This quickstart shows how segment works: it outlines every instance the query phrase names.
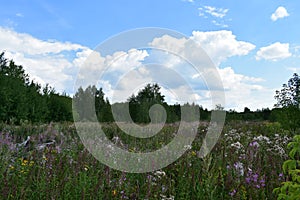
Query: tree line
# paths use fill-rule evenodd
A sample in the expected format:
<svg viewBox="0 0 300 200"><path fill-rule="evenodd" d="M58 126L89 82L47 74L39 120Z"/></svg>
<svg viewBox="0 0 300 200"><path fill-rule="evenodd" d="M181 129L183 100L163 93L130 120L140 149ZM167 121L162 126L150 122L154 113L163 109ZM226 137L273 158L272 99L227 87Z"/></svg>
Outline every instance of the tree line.
<svg viewBox="0 0 300 200"><path fill-rule="evenodd" d="M147 85L136 94L129 97L126 102L117 103L111 104L101 88L94 86L82 87L77 90L73 98L65 94L60 94L53 88L47 84L44 88L39 84L31 81L21 65L16 65L13 60L5 59L4 52L0 54L0 121L5 123L18 124L23 122L40 123L44 123L52 121L58 122L65 121L73 121L73 115L75 119L84 119L89 120L89 113L95 111L98 122L113 122L115 119L113 115L112 109L118 113L120 119L126 118L125 114L117 109L128 106L131 119L137 123L149 123L151 120L149 115L149 111L152 106L157 104L164 108L166 117L166 122L171 123L179 121L183 118L189 121L198 120L210 120L211 111L204 108L200 105L188 102L183 105L178 104L170 105L165 101L165 96L160 93L161 88L157 83ZM289 80L287 84L283 84L282 89L276 92L275 99L278 101L273 109L265 108L260 110L252 111L246 107L243 112L237 112L233 110L227 111L226 118L227 121L237 120L250 121L267 121L280 122L282 126L295 132L300 126L300 77L296 73ZM200 114L195 118L196 115L191 114L183 117L181 111L182 107L192 108ZM164 118L164 113L153 111L154 120L160 121ZM75 110L72 114L72 99L74 103L74 107L83 107L84 109ZM89 105L88 102L93 102L95 105ZM219 104L218 109L223 109Z"/></svg>
<svg viewBox="0 0 300 200"><path fill-rule="evenodd" d="M60 94L51 87L48 84L44 87L34 81L30 81L29 76L25 71L21 65L16 65L13 60L9 60L4 57L4 51L0 55L0 121L11 124L18 124L27 122L40 123L55 121L72 121L72 116L71 107L72 99L65 94Z"/></svg>

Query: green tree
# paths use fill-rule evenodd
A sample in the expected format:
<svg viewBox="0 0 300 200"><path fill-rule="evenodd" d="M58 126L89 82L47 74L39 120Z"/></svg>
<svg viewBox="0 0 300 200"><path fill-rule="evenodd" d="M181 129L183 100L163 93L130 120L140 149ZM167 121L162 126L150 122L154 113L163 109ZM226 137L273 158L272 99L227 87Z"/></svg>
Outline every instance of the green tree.
<svg viewBox="0 0 300 200"><path fill-rule="evenodd" d="M71 109L71 98L65 95L61 95L47 84L42 90L40 85L29 80L29 75L25 73L25 71L21 65L16 65L13 60L8 60L4 57L4 53L0 53L0 121L8 123L19 123L24 120L35 122L62 121L68 121L72 120Z"/></svg>
<svg viewBox="0 0 300 200"><path fill-rule="evenodd" d="M276 98L277 102L275 105L276 108L281 108L277 115L278 120L282 125L283 127L288 129L294 133L294 135L296 131L300 126L300 78L297 73L294 73L292 78L289 79L287 84L283 84L282 88L280 91L276 90L275 100Z"/></svg>
<svg viewBox="0 0 300 200"><path fill-rule="evenodd" d="M112 122L113 118L111 110L111 106L109 100L104 98L106 96L105 95L102 88L97 89L96 86L88 86L88 87L84 89L81 87L79 88L73 98L73 112L74 112L79 115L77 120L91 120L94 113L92 112L95 112L98 121L101 122Z"/></svg>
<svg viewBox="0 0 300 200"><path fill-rule="evenodd" d="M28 105L26 105L28 99L26 95L27 87L29 83L29 76L25 72L21 65L16 65L13 61L9 61L4 57L4 53L0 53L0 57L0 108L1 113L0 120L11 123L15 123L21 120L27 119L28 115Z"/></svg>
<svg viewBox="0 0 300 200"><path fill-rule="evenodd" d="M151 107L155 104L157 104L161 105L165 107L166 106L164 94L163 96L160 91L160 86L156 83L154 84L147 84L143 89L139 91L137 95L133 95L128 99L130 111L130 114L134 122L145 123L149 123L150 121L149 111ZM161 113L157 112L152 113L156 116L152 116L158 121L160 121L161 116L162 117Z"/></svg>

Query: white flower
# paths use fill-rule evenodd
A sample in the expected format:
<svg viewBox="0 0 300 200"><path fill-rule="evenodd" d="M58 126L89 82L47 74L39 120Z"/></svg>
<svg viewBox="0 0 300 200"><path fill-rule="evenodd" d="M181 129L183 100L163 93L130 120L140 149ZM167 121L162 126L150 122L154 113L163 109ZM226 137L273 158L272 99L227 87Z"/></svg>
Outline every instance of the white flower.
<svg viewBox="0 0 300 200"><path fill-rule="evenodd" d="M158 177L159 178L161 178L161 176L165 176L167 174L164 172L165 171L159 170L155 172L154 171L154 175Z"/></svg>
<svg viewBox="0 0 300 200"><path fill-rule="evenodd" d="M264 141L269 144L270 143L271 143L269 138L265 136L260 135L260 136L254 138L254 140L260 141L263 142Z"/></svg>
<svg viewBox="0 0 300 200"><path fill-rule="evenodd" d="M235 148L239 149L243 148L243 146L240 142L236 142L236 143L231 144L231 147L235 147Z"/></svg>
<svg viewBox="0 0 300 200"><path fill-rule="evenodd" d="M243 163L239 162L235 162L237 163L234 163L234 166L237 171L238 171L241 176L245 175L244 174L244 172Z"/></svg>
<svg viewBox="0 0 300 200"><path fill-rule="evenodd" d="M162 199L160 200L174 200L174 196L171 195L169 198L164 195L160 194L160 196Z"/></svg>

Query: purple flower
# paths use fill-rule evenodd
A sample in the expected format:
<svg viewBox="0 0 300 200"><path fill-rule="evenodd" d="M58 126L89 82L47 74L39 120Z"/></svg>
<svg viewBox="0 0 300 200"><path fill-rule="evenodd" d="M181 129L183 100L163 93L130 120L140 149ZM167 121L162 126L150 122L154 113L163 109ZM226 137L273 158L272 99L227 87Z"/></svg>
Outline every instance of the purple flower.
<svg viewBox="0 0 300 200"><path fill-rule="evenodd" d="M254 141L250 143L249 146L251 147L258 148L259 147L259 143L256 141Z"/></svg>
<svg viewBox="0 0 300 200"><path fill-rule="evenodd" d="M252 177L254 182L257 182L258 176L258 174L254 174Z"/></svg>
<svg viewBox="0 0 300 200"><path fill-rule="evenodd" d="M234 189L233 191L229 193L230 196L234 196L235 195L237 191Z"/></svg>
<svg viewBox="0 0 300 200"><path fill-rule="evenodd" d="M251 180L248 176L245 180L247 184L249 184Z"/></svg>

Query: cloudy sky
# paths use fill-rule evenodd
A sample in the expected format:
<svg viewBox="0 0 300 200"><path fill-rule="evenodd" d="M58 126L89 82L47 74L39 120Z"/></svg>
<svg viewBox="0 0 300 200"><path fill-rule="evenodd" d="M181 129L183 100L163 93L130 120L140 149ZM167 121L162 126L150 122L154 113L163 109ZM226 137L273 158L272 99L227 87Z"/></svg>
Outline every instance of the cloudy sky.
<svg viewBox="0 0 300 200"><path fill-rule="evenodd" d="M272 108L274 104L274 92L291 77L294 72L300 72L300 31L298 23L300 19L300 2L293 0L257 0L247 1L225 0L164 0L140 1L136 0L120 1L69 1L17 0L1 2L0 23L0 51L5 51L7 57L14 59L17 64L21 64L32 79L42 84L48 83L56 88L60 92L64 91L72 95L75 82L78 76L79 70L96 47L111 37L128 30L146 27L158 27L165 28L179 32L187 37L183 38L167 35L161 35L148 42L153 47L165 48L176 47L178 51L184 52L193 50L188 44L193 41L206 52L214 64L221 79L225 91L226 109L234 109L240 112L245 107L255 110L268 107ZM176 56L143 49L128 49L124 48L105 54L97 54L97 64L110 63L110 68L98 82L109 97L116 91L125 96L138 89L141 80L152 82L158 68L152 69L146 64L154 61L167 68L171 68L186 79L188 84L192 89L194 100L208 108L212 107L209 92L206 87L201 87L205 82L195 71ZM169 80L165 83L163 90L167 96L167 100L173 103L180 102L175 96L188 96L186 84ZM166 70L160 70L161 74L171 74ZM119 80L119 87L114 86Z"/></svg>

